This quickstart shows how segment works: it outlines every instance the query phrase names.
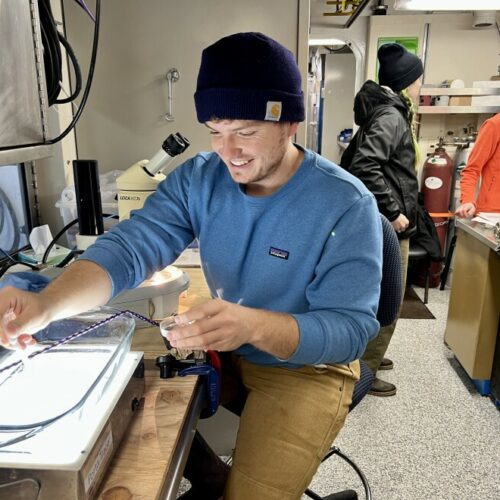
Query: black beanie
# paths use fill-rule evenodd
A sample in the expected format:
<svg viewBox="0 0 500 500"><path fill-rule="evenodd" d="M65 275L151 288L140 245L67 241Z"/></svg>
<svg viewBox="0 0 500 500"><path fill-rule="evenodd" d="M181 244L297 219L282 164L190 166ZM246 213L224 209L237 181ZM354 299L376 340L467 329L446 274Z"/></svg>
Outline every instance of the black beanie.
<svg viewBox="0 0 500 500"><path fill-rule="evenodd" d="M248 32L234 34L221 39L203 51L197 83L197 89L194 95L198 121L202 123L213 119L260 120L299 122L304 120L304 98L301 86L301 75L292 52L274 40L261 33Z"/></svg>
<svg viewBox="0 0 500 500"><path fill-rule="evenodd" d="M418 79L423 73L423 66L421 60L417 56L410 53L402 46L396 43L388 43L381 46L378 51L379 69L378 77L380 85L386 86L397 92L406 88Z"/></svg>

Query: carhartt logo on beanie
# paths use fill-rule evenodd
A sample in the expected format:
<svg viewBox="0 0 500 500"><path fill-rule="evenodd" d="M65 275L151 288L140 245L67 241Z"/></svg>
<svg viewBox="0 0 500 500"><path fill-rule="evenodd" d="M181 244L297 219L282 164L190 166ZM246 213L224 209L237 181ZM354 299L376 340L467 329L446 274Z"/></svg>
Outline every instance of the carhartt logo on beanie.
<svg viewBox="0 0 500 500"><path fill-rule="evenodd" d="M262 120L299 122L304 120L304 98L301 86L301 75L292 52L274 40L261 33L248 32L231 35L221 39L203 51L197 83L197 89L194 97L198 121L202 123L217 118L221 119Z"/></svg>
<svg viewBox="0 0 500 500"><path fill-rule="evenodd" d="M389 43L381 46L378 51L379 69L378 77L380 85L386 86L397 92L406 88L418 79L423 73L423 66L421 61L417 56L410 53L402 46L396 43Z"/></svg>

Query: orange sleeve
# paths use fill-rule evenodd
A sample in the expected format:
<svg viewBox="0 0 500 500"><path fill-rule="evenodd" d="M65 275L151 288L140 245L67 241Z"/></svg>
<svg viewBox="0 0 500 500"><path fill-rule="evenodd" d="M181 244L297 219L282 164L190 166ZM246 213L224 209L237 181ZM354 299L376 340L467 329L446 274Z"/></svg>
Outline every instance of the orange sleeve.
<svg viewBox="0 0 500 500"><path fill-rule="evenodd" d="M476 186L481 175L482 169L494 153L499 139L499 134L494 123L488 120L481 127L475 144L467 162L466 166L462 172L460 181L461 199L461 204L469 202L475 203L476 199Z"/></svg>

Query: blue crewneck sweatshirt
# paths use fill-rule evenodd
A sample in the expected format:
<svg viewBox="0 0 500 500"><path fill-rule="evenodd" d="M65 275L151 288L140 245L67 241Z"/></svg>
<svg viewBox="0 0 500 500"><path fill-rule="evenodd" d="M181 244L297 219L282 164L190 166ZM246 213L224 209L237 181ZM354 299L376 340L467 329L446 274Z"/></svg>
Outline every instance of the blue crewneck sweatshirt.
<svg viewBox="0 0 500 500"><path fill-rule="evenodd" d="M360 357L368 341L377 334L379 326L376 317L381 276L382 237L380 219L375 200L361 182L339 167L311 151L305 150L303 162L292 178L272 195L261 197L247 196L244 187L233 182L225 165L215 153L201 153L175 169L148 199L142 209L132 212L130 220L123 221L101 237L80 257L97 263L106 270L112 282L114 295L137 286L154 272L173 262L194 238L198 239L203 270L212 295L245 306L293 314L299 326L300 340L295 353L288 360L281 360L248 344L242 346L235 352L255 363L293 367L325 363L347 363Z"/></svg>

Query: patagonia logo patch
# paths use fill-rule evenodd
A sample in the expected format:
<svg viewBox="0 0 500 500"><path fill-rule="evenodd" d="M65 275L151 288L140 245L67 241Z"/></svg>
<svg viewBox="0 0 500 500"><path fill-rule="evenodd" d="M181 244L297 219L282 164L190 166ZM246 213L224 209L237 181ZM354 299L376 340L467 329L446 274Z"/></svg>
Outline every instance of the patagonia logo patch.
<svg viewBox="0 0 500 500"><path fill-rule="evenodd" d="M281 116L282 108L282 104L281 102L273 101L268 101L266 107L266 111L265 120L272 121L279 121Z"/></svg>
<svg viewBox="0 0 500 500"><path fill-rule="evenodd" d="M288 251L279 249L274 247L270 247L269 251L269 255L280 258L286 260L287 260L289 256L289 252Z"/></svg>

